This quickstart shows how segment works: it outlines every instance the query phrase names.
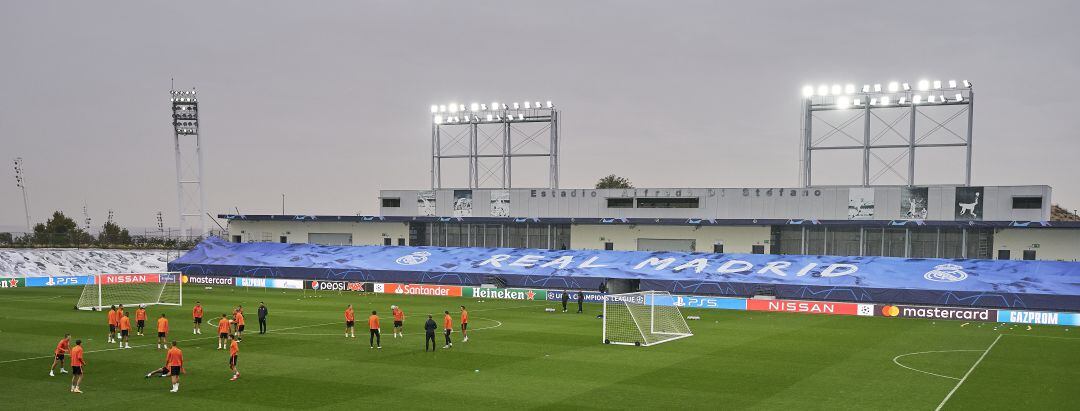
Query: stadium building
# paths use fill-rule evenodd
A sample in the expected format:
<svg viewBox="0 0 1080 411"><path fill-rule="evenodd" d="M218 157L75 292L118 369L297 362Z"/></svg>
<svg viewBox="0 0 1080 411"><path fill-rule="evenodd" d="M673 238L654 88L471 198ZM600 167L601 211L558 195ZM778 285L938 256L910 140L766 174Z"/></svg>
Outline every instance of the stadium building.
<svg viewBox="0 0 1080 411"><path fill-rule="evenodd" d="M928 187L880 186L874 187L646 188L624 189L475 189L383 190L380 194L380 216L270 215L219 215L229 221L228 232L232 242L273 242L336 245L392 245L505 248L665 251L720 253L781 254L1076 261L1080 256L1080 223L1049 221L1051 188L1047 186L934 186Z"/></svg>

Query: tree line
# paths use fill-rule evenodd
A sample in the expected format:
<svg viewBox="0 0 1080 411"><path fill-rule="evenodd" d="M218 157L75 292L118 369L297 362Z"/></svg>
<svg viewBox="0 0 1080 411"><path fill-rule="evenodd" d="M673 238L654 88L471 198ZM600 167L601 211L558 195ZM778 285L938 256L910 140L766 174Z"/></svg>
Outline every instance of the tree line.
<svg viewBox="0 0 1080 411"><path fill-rule="evenodd" d="M77 223L59 210L43 223L35 224L31 233L22 233L0 232L0 247L25 247L29 248L44 247L107 248L153 249L158 248L170 249L189 248L201 241L201 237L131 235L128 230L111 221L105 222L96 237L77 225Z"/></svg>

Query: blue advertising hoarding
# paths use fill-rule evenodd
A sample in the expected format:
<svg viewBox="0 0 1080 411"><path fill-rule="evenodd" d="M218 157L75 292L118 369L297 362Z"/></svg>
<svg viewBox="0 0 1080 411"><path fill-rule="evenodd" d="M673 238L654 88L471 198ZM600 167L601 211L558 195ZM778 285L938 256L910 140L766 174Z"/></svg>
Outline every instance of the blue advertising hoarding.
<svg viewBox="0 0 1080 411"><path fill-rule="evenodd" d="M602 303L604 298L605 294L593 291L583 291L583 301L586 303ZM563 292L562 290L554 291L549 290L547 293L547 300L552 301L561 301ZM569 301L576 302L578 291L568 291L569 297Z"/></svg>
<svg viewBox="0 0 1080 411"><path fill-rule="evenodd" d="M1050 312L1015 310L998 310L998 322L1009 323L1055 325L1074 326L1080 326L1080 313Z"/></svg>
<svg viewBox="0 0 1080 411"><path fill-rule="evenodd" d="M27 287L40 287L63 286L77 286L91 284L95 283L95 276L51 276L47 277L28 277L24 280Z"/></svg>

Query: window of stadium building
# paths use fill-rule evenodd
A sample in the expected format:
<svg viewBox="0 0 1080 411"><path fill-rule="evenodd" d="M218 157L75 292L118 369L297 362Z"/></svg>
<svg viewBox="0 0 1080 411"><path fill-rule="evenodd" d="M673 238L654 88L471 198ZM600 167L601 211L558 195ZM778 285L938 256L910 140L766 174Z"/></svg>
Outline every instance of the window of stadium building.
<svg viewBox="0 0 1080 411"><path fill-rule="evenodd" d="M699 200L696 196L691 198L636 198L637 208L699 208Z"/></svg>
<svg viewBox="0 0 1080 411"><path fill-rule="evenodd" d="M772 231L772 251L781 254L836 255L855 255L926 258L989 258L992 248L992 232L985 229L968 228L965 234L965 229L957 228L892 228L870 227L828 226L773 226Z"/></svg>
<svg viewBox="0 0 1080 411"><path fill-rule="evenodd" d="M557 249L569 249L570 243L570 225L498 224L426 223L425 230L428 234L425 239L425 244L415 244L424 245L454 247L499 247L522 248Z"/></svg>

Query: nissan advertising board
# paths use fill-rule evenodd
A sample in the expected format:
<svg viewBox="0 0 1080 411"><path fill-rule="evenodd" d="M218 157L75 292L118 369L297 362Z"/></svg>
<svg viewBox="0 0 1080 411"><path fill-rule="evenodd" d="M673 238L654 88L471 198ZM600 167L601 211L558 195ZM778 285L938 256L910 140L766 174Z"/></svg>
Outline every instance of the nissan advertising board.
<svg viewBox="0 0 1080 411"><path fill-rule="evenodd" d="M846 303L811 301L775 300L763 300L749 299L747 303L746 309L752 311L790 312L799 313L824 314L853 315L859 315L859 304L853 303Z"/></svg>

